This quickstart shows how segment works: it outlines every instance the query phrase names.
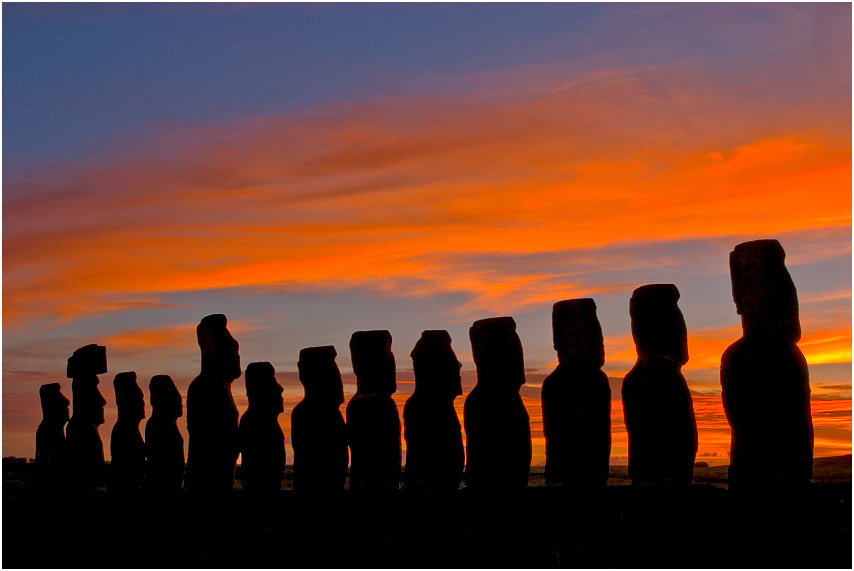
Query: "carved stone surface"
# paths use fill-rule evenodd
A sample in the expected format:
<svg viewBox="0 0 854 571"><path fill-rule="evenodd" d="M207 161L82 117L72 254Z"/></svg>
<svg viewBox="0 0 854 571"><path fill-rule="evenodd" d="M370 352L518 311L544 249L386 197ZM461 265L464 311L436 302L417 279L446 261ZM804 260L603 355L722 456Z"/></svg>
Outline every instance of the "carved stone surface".
<svg viewBox="0 0 854 571"><path fill-rule="evenodd" d="M189 385L187 397L187 426L189 438L185 485L188 491L207 493L227 493L233 489L235 467L239 451L238 436L238 412L232 396L232 383L241 373L238 343L227 330L227 318L220 313L204 317L197 328L197 337L201 351L201 372Z"/></svg>
<svg viewBox="0 0 854 571"><path fill-rule="evenodd" d="M300 492L339 492L343 490L347 475L349 456L345 420L338 407L344 402L343 382L335 359L338 353L332 345L301 349L298 362L299 378L306 395L293 409L291 417L291 439L294 452L293 467L293 489Z"/></svg>
<svg viewBox="0 0 854 571"><path fill-rule="evenodd" d="M446 330L428 330L423 332L411 353L415 377L415 389L413 394L406 402L403 414L406 445L406 456L404 476L404 485L409 488L440 490L458 490L462 478L465 458L460 423L454 405L454 399L462 393L460 370L461 365L451 347L451 338Z"/></svg>
<svg viewBox="0 0 854 571"><path fill-rule="evenodd" d="M278 416L284 411L283 388L276 380L274 367L268 362L254 362L246 367L245 378L248 407L240 419L239 428L241 459L242 486L247 492L258 493L268 493L281 491L286 461L284 442L284 434L278 422Z"/></svg>
<svg viewBox="0 0 854 571"><path fill-rule="evenodd" d="M677 304L679 297L678 289L672 284L654 284L640 287L634 291L630 303L633 336L638 354L638 361L624 379L622 387L622 397L625 420L628 436L629 474L634 484L690 484L693 478L693 468L698 445L697 429L691 395L680 368L688 361L686 324Z"/></svg>
<svg viewBox="0 0 854 571"><path fill-rule="evenodd" d="M69 419L69 407L70 401L61 393L61 386L58 382L41 385L39 392L43 418L36 432L36 483L40 488L48 490L56 490L63 486L66 459L65 426Z"/></svg>
<svg viewBox="0 0 854 571"><path fill-rule="evenodd" d="M104 484L105 465L102 441L98 429L104 422L104 408L106 402L98 388L99 380L97 375L107 373L106 354L106 347L90 344L75 351L68 361L67 374L72 380L73 414L66 427L66 443L68 454L68 485L75 491L90 491Z"/></svg>
<svg viewBox="0 0 854 571"><path fill-rule="evenodd" d="M476 321L469 330L472 350L477 372L477 383L466 399L464 406L464 422L466 434L466 462L465 483L468 488L483 490L503 490L527 486L532 455L530 424L529 416L518 391L525 382L523 353L513 317L499 317Z"/></svg>
<svg viewBox="0 0 854 571"><path fill-rule="evenodd" d="M146 487L152 491L167 492L178 492L183 481L185 464L184 447L184 439L177 425L177 419L183 415L183 407L182 398L172 379L167 375L156 375L151 378L149 389L152 412L145 426L146 468Z"/></svg>
<svg viewBox="0 0 854 571"><path fill-rule="evenodd" d="M391 395L396 391L395 360L391 350L391 334L385 330L372 331L358 331L353 334L350 341L351 360L357 383L357 390L346 406L346 420L351 456L351 490L361 490L390 491L399 488L401 461L401 429L398 409Z"/></svg>
<svg viewBox="0 0 854 571"><path fill-rule="evenodd" d="M143 482L145 471L145 445L139 430L139 424L145 416L144 405L144 396L136 381L136 372L123 372L116 375L113 383L116 396L118 412L117 420L111 432L110 450L111 454L110 475L110 487L112 491L131 492L139 490Z"/></svg>
<svg viewBox="0 0 854 571"><path fill-rule="evenodd" d="M611 443L610 418L611 391L607 376L601 369L604 364L604 340L594 300L586 298L561 301L554 305L552 314L554 347L558 355L559 366L544 380L541 395L546 453L545 479L548 485L603 486L607 483Z"/></svg>
<svg viewBox="0 0 854 571"><path fill-rule="evenodd" d="M797 294L794 284L785 266L785 253L778 240L758 240L737 245L730 255L730 266L734 302L742 320L743 336L729 347L722 356L721 369L722 398L725 412L732 430L729 476L730 488L801 487L809 483L812 471L814 436L811 416L809 376L806 360L797 345L801 335ZM768 458L786 458L785 462L769 462Z"/></svg>

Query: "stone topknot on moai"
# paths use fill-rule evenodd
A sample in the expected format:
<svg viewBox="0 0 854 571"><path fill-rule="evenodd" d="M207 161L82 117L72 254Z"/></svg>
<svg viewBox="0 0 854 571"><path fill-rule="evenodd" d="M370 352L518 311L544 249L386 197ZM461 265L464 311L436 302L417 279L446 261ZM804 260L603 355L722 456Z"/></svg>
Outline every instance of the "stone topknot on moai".
<svg viewBox="0 0 854 571"><path fill-rule="evenodd" d="M446 330L428 330L423 332L411 353L415 377L415 389L413 394L406 402L403 413L404 423L404 435L407 449L403 484L407 487L436 490L458 490L462 478L465 459L460 423L454 405L454 399L462 393L460 370L461 366L451 346L451 338Z"/></svg>
<svg viewBox="0 0 854 571"><path fill-rule="evenodd" d="M149 395L152 412L145 426L146 468L146 487L152 491L165 492L178 492L183 481L185 462L183 437L177 425L177 419L183 415L182 398L170 375L156 375L151 378L149 385Z"/></svg>
<svg viewBox="0 0 854 571"><path fill-rule="evenodd" d="M69 419L69 407L70 401L61 393L61 385L57 383L40 385L39 393L43 417L42 421L36 430L36 484L47 490L56 490L61 486L65 467L65 426Z"/></svg>
<svg viewBox="0 0 854 571"><path fill-rule="evenodd" d="M680 368L688 361L686 324L677 303L680 296L677 288L671 284L654 284L640 287L634 291L630 303L630 311L632 332L638 355L636 364L623 380L622 397L625 421L628 435L629 474L634 484L690 484L693 477L693 467L698 445L697 430L692 399Z"/></svg>
<svg viewBox="0 0 854 571"><path fill-rule="evenodd" d="M758 240L737 245L729 257L734 302L742 320L743 336L729 347L722 356L721 369L722 398L725 412L732 430L729 475L730 488L749 488L806 486L811 478L814 436L811 416L809 378L806 360L797 345L801 335L797 294L795 286L785 265L785 253L778 240ZM787 462L768 463L766 458L785 458Z"/></svg>
<svg viewBox="0 0 854 571"><path fill-rule="evenodd" d="M596 314L596 305L593 299L586 298L561 301L554 304L552 315L554 347L558 355L558 366L543 382L541 396L546 453L545 479L548 485L604 486L608 478L611 441L610 422L610 387L607 376L601 369L604 364L604 341L601 327Z"/></svg>
<svg viewBox="0 0 854 571"><path fill-rule="evenodd" d="M281 491L286 461L284 442L284 434L278 422L278 416L284 411L283 388L276 380L274 367L268 362L254 362L247 366L245 372L246 393L249 406L240 419L239 426L242 486L247 492L268 494Z"/></svg>
<svg viewBox="0 0 854 571"><path fill-rule="evenodd" d="M133 492L139 490L143 482L145 471L145 447L138 425L145 416L144 405L144 395L137 383L136 372L123 372L116 375L113 383L115 392L118 412L117 420L111 432L110 451L111 455L110 476L110 490L121 492Z"/></svg>
<svg viewBox="0 0 854 571"><path fill-rule="evenodd" d="M346 479L349 457L346 428L344 418L339 408L344 401L343 382L335 360L337 353L333 346L303 348L299 354L298 368L300 381L304 388L304 398L294 407L291 417L291 439L294 452L293 467L293 486L295 491L327 493L343 491Z"/></svg>
<svg viewBox="0 0 854 571"><path fill-rule="evenodd" d="M197 328L197 337L201 352L201 372L190 384L187 395L187 428L189 437L185 484L188 491L207 493L228 493L233 489L235 464L239 453L238 436L238 412L233 399L231 383L241 375L238 343L228 332L226 315L215 314L204 317Z"/></svg>
<svg viewBox="0 0 854 571"><path fill-rule="evenodd" d="M72 381L73 414L66 427L66 440L68 465L68 482L71 488L77 491L89 491L103 485L105 465L102 441L98 429L104 422L104 407L106 402L98 388L99 380L97 375L107 373L106 347L91 344L76 350L68 360L67 375Z"/></svg>
<svg viewBox="0 0 854 571"><path fill-rule="evenodd" d="M477 383L464 402L464 422L466 434L466 461L465 482L467 488L503 490L524 487L528 483L532 453L529 415L518 392L525 381L523 352L513 317L499 317L476 321L469 330L473 357L477 371Z"/></svg>
<svg viewBox="0 0 854 571"><path fill-rule="evenodd" d="M399 486L401 461L400 420L397 407L391 395L396 391L395 360L391 350L392 337L387 330L359 331L353 334L350 341L351 360L357 383L357 391L348 403L346 409L346 419L351 455L351 489L386 491L396 490Z"/></svg>

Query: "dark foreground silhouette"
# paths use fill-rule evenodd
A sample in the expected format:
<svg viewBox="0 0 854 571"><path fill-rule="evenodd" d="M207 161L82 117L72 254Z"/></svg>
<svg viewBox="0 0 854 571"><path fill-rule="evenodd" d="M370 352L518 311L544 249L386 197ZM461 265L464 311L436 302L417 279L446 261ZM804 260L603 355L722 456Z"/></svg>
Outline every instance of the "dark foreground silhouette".
<svg viewBox="0 0 854 571"><path fill-rule="evenodd" d="M133 493L140 489L144 480L146 459L144 442L139 430L139 424L145 416L144 407L144 396L138 384L135 372L124 372L116 375L114 382L118 413L118 417L111 433L110 450L111 454L110 477L110 490L122 493Z"/></svg>
<svg viewBox="0 0 854 571"><path fill-rule="evenodd" d="M58 382L41 385L39 392L43 418L36 432L36 484L44 491L60 491L64 486L66 454L65 426L69 419L69 407L70 401L61 393L61 386Z"/></svg>
<svg viewBox="0 0 854 571"><path fill-rule="evenodd" d="M104 423L104 408L106 402L98 388L99 380L97 375L107 373L106 347L90 344L75 351L68 361L67 374L72 380L73 414L66 427L67 471L67 483L72 491L78 493L90 491L104 485L105 467L103 445L99 432L99 426Z"/></svg>
<svg viewBox="0 0 854 571"><path fill-rule="evenodd" d="M184 446L184 439L177 425L177 419L183 415L182 398L172 379L167 375L155 375L150 381L149 388L152 413L145 426L146 466L146 487L154 493L176 493L182 485L185 465Z"/></svg>
<svg viewBox="0 0 854 571"><path fill-rule="evenodd" d="M445 330L428 330L423 332L411 353L415 377L415 390L404 406L404 434L407 446L404 479L405 487L432 490L457 490L462 480L465 459L460 422L454 406L454 399L462 393L460 370L461 366L452 348L450 335Z"/></svg>
<svg viewBox="0 0 854 571"><path fill-rule="evenodd" d="M247 492L265 494L280 491L284 474L286 459L284 444L284 434L278 422L278 415L284 411L283 388L276 380L274 367L269 362L257 362L248 364L245 372L246 392L249 405L239 421L239 434L241 457L241 476L243 487Z"/></svg>
<svg viewBox="0 0 854 571"><path fill-rule="evenodd" d="M636 364L623 380L622 397L628 440L629 474L635 484L690 484L693 477L693 468L698 446L698 436L691 395L680 368L688 361L686 324L678 306L679 292L673 284L654 284L640 287L634 291L630 301L631 328L638 355Z"/></svg>
<svg viewBox="0 0 854 571"><path fill-rule="evenodd" d="M611 442L610 387L607 376L601 369L605 362L603 334L596 313L595 301L588 298L562 301L554 304L552 316L554 347L558 355L559 366L543 382L541 397L544 435L546 440L546 457L545 478L548 485L604 486L608 477Z"/></svg>
<svg viewBox="0 0 854 571"><path fill-rule="evenodd" d="M723 406L732 430L729 480L733 489L755 490L773 486L802 487L809 483L812 470L814 440L810 404L809 374L806 361L797 344L801 337L797 293L793 282L785 266L785 252L777 240L761 240L737 245L730 256L733 297L742 322L743 336L726 350L721 359L721 381ZM764 462L767 457L787 457L789 462L769 471Z"/></svg>

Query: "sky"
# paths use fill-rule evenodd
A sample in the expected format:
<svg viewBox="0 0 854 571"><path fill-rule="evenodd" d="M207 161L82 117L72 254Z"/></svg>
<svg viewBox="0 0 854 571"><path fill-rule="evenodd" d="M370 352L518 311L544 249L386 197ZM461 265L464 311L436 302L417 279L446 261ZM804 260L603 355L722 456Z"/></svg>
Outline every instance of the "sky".
<svg viewBox="0 0 854 571"><path fill-rule="evenodd" d="M116 373L135 370L145 394L152 375L170 374L183 394L200 367L194 328L205 314L225 313L243 362L270 361L285 389L285 413L280 416L290 463L290 411L303 395L295 369L300 348L334 344L348 399L356 391L347 344L356 330L388 329L397 363L399 410L414 387L410 352L424 329L448 329L462 367L466 395L476 381L467 330L475 319L513 315L524 349L527 383L520 391L531 418L535 465L545 462L539 394L542 380L557 364L551 337L551 306L559 300L592 296L602 325L612 394L612 464L626 463L627 443L620 399L620 381L636 360L627 305L633 289L648 283L674 283L688 328L689 362L682 368L693 396L699 431L698 460L728 464L729 430L720 402L719 355L742 334L729 279L728 254L739 242L772 237L781 241L799 296L803 336L799 345L809 363L816 457L851 453L851 4L834 4L98 4L3 3L3 56L3 295L2 366L3 456L32 457L40 413L38 385L57 381L71 398L65 363L74 350L91 342L107 346L108 370L99 385L109 404L101 434L109 458L109 433L116 416L112 381ZM232 390L240 412L247 408L242 376ZM774 391L774 378L757 380ZM461 419L464 396L455 401Z"/></svg>

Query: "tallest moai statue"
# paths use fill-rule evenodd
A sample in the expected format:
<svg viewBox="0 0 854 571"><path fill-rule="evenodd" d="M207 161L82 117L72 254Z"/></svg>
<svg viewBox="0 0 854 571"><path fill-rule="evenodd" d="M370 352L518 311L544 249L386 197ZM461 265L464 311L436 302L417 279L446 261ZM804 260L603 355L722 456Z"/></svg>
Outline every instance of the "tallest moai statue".
<svg viewBox="0 0 854 571"><path fill-rule="evenodd" d="M739 488L754 487L807 485L811 477L813 454L813 429L811 417L809 377L806 360L796 344L801 336L796 288L785 266L785 253L778 240L758 240L737 245L729 256L733 297L742 321L743 336L724 352L721 363L721 381L723 406L732 431L729 476L730 486ZM767 462L768 458L780 459L785 458L785 462Z"/></svg>

